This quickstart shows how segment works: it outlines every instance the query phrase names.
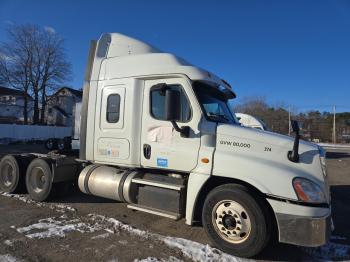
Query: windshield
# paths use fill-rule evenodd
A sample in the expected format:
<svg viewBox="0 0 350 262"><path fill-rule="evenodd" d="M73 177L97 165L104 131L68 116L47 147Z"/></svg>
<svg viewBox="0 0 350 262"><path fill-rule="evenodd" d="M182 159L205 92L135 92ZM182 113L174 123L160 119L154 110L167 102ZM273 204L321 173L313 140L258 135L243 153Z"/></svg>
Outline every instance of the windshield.
<svg viewBox="0 0 350 262"><path fill-rule="evenodd" d="M237 124L238 122L233 111L231 110L230 101L226 98L225 94L216 87L198 81L193 83L193 87L199 102L208 120L217 122L233 124Z"/></svg>

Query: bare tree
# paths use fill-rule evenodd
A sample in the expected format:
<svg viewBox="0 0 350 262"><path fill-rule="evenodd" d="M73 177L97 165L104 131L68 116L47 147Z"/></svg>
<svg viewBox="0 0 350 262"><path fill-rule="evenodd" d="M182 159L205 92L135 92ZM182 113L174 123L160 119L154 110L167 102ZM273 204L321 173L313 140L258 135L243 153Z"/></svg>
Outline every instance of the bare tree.
<svg viewBox="0 0 350 262"><path fill-rule="evenodd" d="M14 34L13 30L9 29L8 32L9 40L5 42L0 45L0 83L9 85L11 87L22 91L24 101L23 112L24 124L27 124L28 120L28 96L30 89L30 82L29 73L31 66L33 56L32 53L32 48L30 38L30 33L26 30L21 30L21 28L17 28L18 33Z"/></svg>
<svg viewBox="0 0 350 262"><path fill-rule="evenodd" d="M235 112L239 112L249 114L257 117L264 121L271 130L283 134L288 134L288 110L286 110L287 106L283 103L279 103L273 106L268 104L264 97L249 97L244 99L234 107ZM301 125L302 137L308 140L318 140L322 142L332 142L333 113L327 112L322 112L315 110L304 112L299 112L294 106L289 106L289 109L292 113L292 119L298 120ZM336 113L336 128L337 140L348 143L350 142L350 112Z"/></svg>
<svg viewBox="0 0 350 262"><path fill-rule="evenodd" d="M2 44L1 52L5 58L0 60L0 80L12 86L19 88L25 92L33 94L34 100L34 111L33 120L34 124L40 123L44 124L47 95L47 91L53 91L66 81L70 79L71 71L71 64L67 61L64 48L64 43L63 39L53 32L35 25L25 24L27 25L15 25L8 28L8 41ZM18 81L14 81L13 76L17 76ZM12 62L14 57L19 61ZM21 85L17 86L20 81ZM19 68L23 68L19 72ZM23 67L18 67L19 64Z"/></svg>
<svg viewBox="0 0 350 262"><path fill-rule="evenodd" d="M249 114L259 118L267 124L267 125L272 131L284 134L288 134L288 111L284 107L282 103L274 107L269 105L264 97L249 97L243 99L241 103L235 106L234 111Z"/></svg>

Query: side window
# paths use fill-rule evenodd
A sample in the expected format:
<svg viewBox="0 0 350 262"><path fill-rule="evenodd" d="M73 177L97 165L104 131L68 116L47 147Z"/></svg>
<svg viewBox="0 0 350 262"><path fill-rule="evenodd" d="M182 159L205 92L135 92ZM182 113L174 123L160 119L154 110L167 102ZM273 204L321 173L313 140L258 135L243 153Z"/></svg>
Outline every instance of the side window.
<svg viewBox="0 0 350 262"><path fill-rule="evenodd" d="M161 90L157 89L153 89L153 91L151 87L151 95L150 93L151 101L151 114L155 119L160 120L165 120L165 92ZM168 88L180 91L181 95L181 104L179 105L181 109L181 120L178 122L187 122L190 120L191 116L191 108L187 97L184 90L183 90L182 86L178 85L169 85Z"/></svg>
<svg viewBox="0 0 350 262"><path fill-rule="evenodd" d="M120 111L120 95L118 94L112 94L108 96L107 101L106 119L108 123L116 123L119 121Z"/></svg>

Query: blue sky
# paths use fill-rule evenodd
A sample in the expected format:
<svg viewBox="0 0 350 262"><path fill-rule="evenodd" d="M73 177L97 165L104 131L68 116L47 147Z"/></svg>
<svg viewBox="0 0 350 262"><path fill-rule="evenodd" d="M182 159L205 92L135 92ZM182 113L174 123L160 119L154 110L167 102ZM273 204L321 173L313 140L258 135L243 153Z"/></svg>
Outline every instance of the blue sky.
<svg viewBox="0 0 350 262"><path fill-rule="evenodd" d="M72 63L74 79L69 85L77 89L82 86L89 40L98 38L102 32L120 32L144 40L165 51L174 53L192 63L213 72L231 83L238 95L238 101L244 97L263 96L272 104L282 103L295 106L298 110L308 110L314 108L328 111L334 103L338 106L338 111L350 111L350 1L331 0L327 1L318 0L266 1L254 0L230 1L151 1L111 1L99 0L92 1L54 0L50 1L24 0L0 0L0 42L6 39L4 28L11 23L31 23L52 28L64 38L68 56Z"/></svg>

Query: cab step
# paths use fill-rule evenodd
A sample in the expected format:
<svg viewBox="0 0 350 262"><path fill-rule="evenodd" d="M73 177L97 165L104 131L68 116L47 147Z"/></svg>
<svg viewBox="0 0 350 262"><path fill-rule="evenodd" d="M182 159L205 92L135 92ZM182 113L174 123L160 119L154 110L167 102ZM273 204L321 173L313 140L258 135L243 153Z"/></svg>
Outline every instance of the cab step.
<svg viewBox="0 0 350 262"><path fill-rule="evenodd" d="M134 178L133 180L132 178L132 183L140 184L145 185L151 186L168 189L179 191L181 191L184 187L184 185L181 185L169 183L161 181L150 180L148 179Z"/></svg>
<svg viewBox="0 0 350 262"><path fill-rule="evenodd" d="M128 204L127 207L131 209L141 211L152 214L165 217L176 220L178 220L182 217L181 214L176 213L163 210L145 206L141 205L133 204Z"/></svg>

